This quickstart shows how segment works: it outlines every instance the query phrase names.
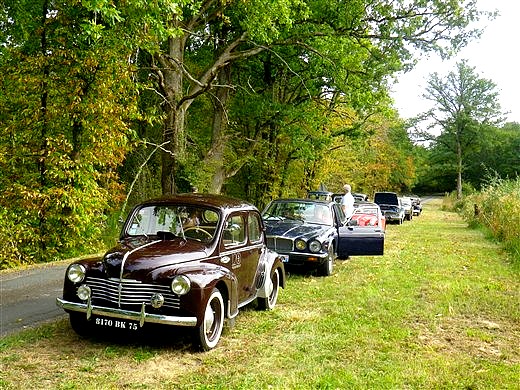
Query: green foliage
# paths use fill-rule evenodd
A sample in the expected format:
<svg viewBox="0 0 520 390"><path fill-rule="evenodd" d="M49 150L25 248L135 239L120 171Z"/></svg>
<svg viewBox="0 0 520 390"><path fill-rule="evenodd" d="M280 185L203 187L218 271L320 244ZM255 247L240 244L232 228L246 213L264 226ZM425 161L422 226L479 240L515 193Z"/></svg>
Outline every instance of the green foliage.
<svg viewBox="0 0 520 390"><path fill-rule="evenodd" d="M89 11L78 4L64 5L59 8L45 9L41 17L44 3L36 10L27 3L10 16L19 22L23 16L35 19L20 33L14 28L10 30L13 44L7 45L0 60L3 76L0 87L3 92L0 97L1 119L0 149L2 153L0 183L2 194L0 204L16 223L11 227L10 234L18 239L15 246L3 240L0 246L7 259L17 258L19 262L48 261L95 248L104 225L105 212L117 204L121 191L116 172L128 149L128 122L136 116L133 110L133 88L128 67L121 55L125 50L114 41L107 26L98 30L95 40L91 31L78 28L84 23L98 23ZM25 44L16 46L18 39Z"/></svg>
<svg viewBox="0 0 520 390"><path fill-rule="evenodd" d="M289 0L262 1L136 0L117 2L101 0L73 0L68 2L5 0L0 6L0 129L0 207L4 208L11 239L0 244L7 263L52 260L96 247L107 224L114 231L119 214L140 200L171 191L188 191L195 186L201 191L223 192L252 201L260 206L277 196L301 196L323 182L335 189L348 180L367 193L376 188L407 190L415 184L414 151L401 123L396 119L388 94L388 79L411 63L411 49L449 51L458 47L477 32L466 28L477 17L474 1L398 1L388 4L379 1Z"/></svg>
<svg viewBox="0 0 520 390"><path fill-rule="evenodd" d="M520 124L514 123L506 123L503 127L481 126L478 136L473 141L464 158L465 163L462 173L463 183L462 188L464 192L465 185L478 189L486 185L489 175L496 175L500 177L513 179L520 174L520 135ZM429 149L423 148L424 159L429 162L421 170L419 182L416 187L423 192L451 192L457 177L457 167L453 157L453 152L442 143L438 143Z"/></svg>
<svg viewBox="0 0 520 390"><path fill-rule="evenodd" d="M470 1L462 8L458 2L394 2L391 6L380 2L357 2L278 0L267 4L261 1L235 2L205 2L187 1L178 3L176 8L168 1L156 2L152 5L139 1L132 2L130 7L120 7L129 28L129 37L134 32L139 46L149 53L151 60L144 65L155 74L157 93L163 97L164 121L162 138L154 138L155 143L169 142L162 157L162 191L167 193L180 188L185 181L219 192L224 182L250 162L242 154L244 142L239 142L239 149L229 141L244 129L228 128L233 122L231 100L244 96L240 93L230 97L239 89L258 95L267 102L270 94L273 104L288 104L299 105L305 101L313 101L337 107L344 104L356 112L361 120L388 105L386 81L393 73L406 67L411 59L410 47L447 52L460 46L476 32L465 28L478 17L474 2ZM203 159L201 171L199 163L194 166L190 146L192 125L188 123L195 100L206 94L212 94L213 120L210 146L194 145L195 153ZM314 181L315 159L304 166L306 178L310 173L310 182ZM221 76L226 72L236 75L252 62L248 72L222 80ZM191 180L202 181L208 174L213 176L211 185L201 186ZM279 140L278 134L267 135L268 140ZM225 149L228 158L224 164L220 161ZM224 113L229 120L216 119ZM431 25L432 29L424 29L424 25ZM349 131L350 123L342 131Z"/></svg>

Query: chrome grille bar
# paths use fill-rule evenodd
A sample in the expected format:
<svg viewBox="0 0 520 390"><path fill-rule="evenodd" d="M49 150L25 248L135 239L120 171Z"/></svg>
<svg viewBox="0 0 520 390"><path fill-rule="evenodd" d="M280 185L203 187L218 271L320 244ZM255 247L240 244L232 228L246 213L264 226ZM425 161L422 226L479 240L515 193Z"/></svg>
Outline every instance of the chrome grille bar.
<svg viewBox="0 0 520 390"><path fill-rule="evenodd" d="M283 238L275 236L268 236L267 239L267 246L271 249L275 250L276 251L292 251L293 249L293 240L291 239Z"/></svg>
<svg viewBox="0 0 520 390"><path fill-rule="evenodd" d="M93 300L103 300L108 301L117 305L140 305L144 302L149 305L151 297L156 293L162 294L164 298L164 307L178 309L180 306L180 298L172 292L168 286L141 283L134 281L124 281L120 282L112 279L106 279L91 277L86 278L86 284L91 288Z"/></svg>

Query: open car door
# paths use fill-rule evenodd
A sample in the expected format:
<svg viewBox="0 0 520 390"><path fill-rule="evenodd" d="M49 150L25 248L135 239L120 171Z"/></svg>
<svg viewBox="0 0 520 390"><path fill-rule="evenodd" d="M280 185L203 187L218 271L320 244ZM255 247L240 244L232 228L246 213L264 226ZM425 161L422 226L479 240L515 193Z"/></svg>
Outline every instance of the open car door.
<svg viewBox="0 0 520 390"><path fill-rule="evenodd" d="M376 255L383 255L384 249L384 241L385 233L380 227L368 226L340 226L338 234L338 243L337 254L339 258L347 258L348 256L367 255L371 256Z"/></svg>

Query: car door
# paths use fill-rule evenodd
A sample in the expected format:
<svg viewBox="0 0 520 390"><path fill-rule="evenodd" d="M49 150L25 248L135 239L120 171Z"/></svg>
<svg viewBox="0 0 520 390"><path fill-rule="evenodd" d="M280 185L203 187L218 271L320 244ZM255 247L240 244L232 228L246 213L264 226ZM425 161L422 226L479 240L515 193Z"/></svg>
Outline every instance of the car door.
<svg viewBox="0 0 520 390"><path fill-rule="evenodd" d="M346 221L340 217L335 219L338 221L338 233L337 254L339 258L345 258L349 256L366 255L383 255L384 251L384 241L385 235L384 231L381 227L367 226L347 226ZM337 210L335 206L334 210L337 215L341 217L341 210Z"/></svg>
<svg viewBox="0 0 520 390"><path fill-rule="evenodd" d="M224 249L222 254L229 257L229 267L236 276L238 285L238 300L239 306L256 297L256 291L253 285L262 246L260 241L257 245L249 243L248 232L251 228L248 224L250 224L247 211L230 214L225 224L223 238L223 245Z"/></svg>

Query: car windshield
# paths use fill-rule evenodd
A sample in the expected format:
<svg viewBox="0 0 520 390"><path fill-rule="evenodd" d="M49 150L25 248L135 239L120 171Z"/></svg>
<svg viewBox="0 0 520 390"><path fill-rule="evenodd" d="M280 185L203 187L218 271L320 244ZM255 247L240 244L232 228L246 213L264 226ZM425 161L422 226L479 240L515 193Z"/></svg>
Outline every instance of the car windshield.
<svg viewBox="0 0 520 390"><path fill-rule="evenodd" d="M268 221L271 220L294 220L307 223L328 225L332 225L332 214L330 208L325 204L320 204L308 202L298 202L274 202L263 212L263 218Z"/></svg>
<svg viewBox="0 0 520 390"><path fill-rule="evenodd" d="M130 236L147 236L156 235L168 238L178 237L195 239L201 241L208 242L213 239L219 219L219 214L215 210L203 207L182 205L152 205L142 207L135 212L127 225L126 234Z"/></svg>

